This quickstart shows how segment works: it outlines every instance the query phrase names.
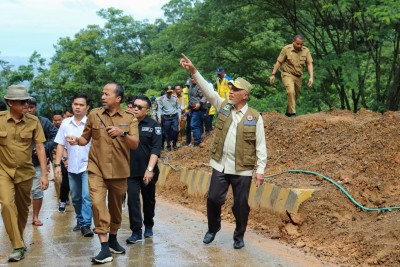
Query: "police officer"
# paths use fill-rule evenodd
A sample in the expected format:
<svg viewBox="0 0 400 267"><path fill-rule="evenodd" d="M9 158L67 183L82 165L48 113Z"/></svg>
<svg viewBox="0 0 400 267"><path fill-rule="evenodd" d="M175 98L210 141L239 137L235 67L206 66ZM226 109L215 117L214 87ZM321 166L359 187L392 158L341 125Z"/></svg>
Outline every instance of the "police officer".
<svg viewBox="0 0 400 267"><path fill-rule="evenodd" d="M213 90L212 85L205 80L186 56L182 55L181 63L182 67L190 71L197 84L209 102L219 110L218 120L215 129L215 135L210 163L213 169L210 185L207 197L207 207L208 229L202 242L208 244L212 242L221 227L221 207L225 202L229 186L232 186L234 202L232 210L236 220L236 227L233 236L234 241L233 248L238 249L244 248L244 234L246 230L250 208L248 204L248 200L254 166L256 169L254 177L257 187L264 183L264 172L267 160L267 152L263 120L261 115L254 109L249 107L247 102L252 86L249 82L242 78L238 78L234 81L229 82L230 86L229 101L221 97Z"/></svg>
<svg viewBox="0 0 400 267"><path fill-rule="evenodd" d="M132 234L126 241L130 245L142 241L142 225L145 224L144 238L151 238L153 235L155 204L156 203L155 196L156 183L158 179L159 171L157 163L161 151L162 133L160 125L154 120L147 116L152 104L147 96L138 96L133 104L133 113L139 122L139 147L135 150L131 150L130 167L130 176L128 180L128 203L130 227ZM144 219L142 219L142 214L140 202L140 192L142 196L143 206L143 213Z"/></svg>
<svg viewBox="0 0 400 267"><path fill-rule="evenodd" d="M301 88L304 65L306 63L309 75L308 87L311 87L313 83L313 61L309 49L303 46L305 37L302 35L296 35L293 39L292 44L285 46L278 57L269 79L271 86L274 82L276 73L282 65L282 75L281 73L282 80L286 88L287 98L287 103L286 116L291 117L296 117L296 100L300 92Z"/></svg>
<svg viewBox="0 0 400 267"><path fill-rule="evenodd" d="M13 250L8 259L11 262L19 261L24 258L26 248L23 239L23 234L27 221L31 199L32 179L35 175L35 169L32 162L32 145L36 144L36 151L41 169L40 186L42 190L48 189L48 178L45 148L43 144L46 141L43 130L38 118L27 113L28 106L27 102L30 97L23 85L13 85L8 87L7 93L4 97L9 107L9 111L4 111L0 112L0 202L2 205L2 215L4 226L12 244Z"/></svg>
<svg viewBox="0 0 400 267"><path fill-rule="evenodd" d="M167 151L171 151L171 141L174 150L177 150L178 126L181 119L181 113L179 101L176 95L174 95L174 87L169 85L165 89L166 94L160 97L158 101L158 123L160 123L165 134L167 145Z"/></svg>

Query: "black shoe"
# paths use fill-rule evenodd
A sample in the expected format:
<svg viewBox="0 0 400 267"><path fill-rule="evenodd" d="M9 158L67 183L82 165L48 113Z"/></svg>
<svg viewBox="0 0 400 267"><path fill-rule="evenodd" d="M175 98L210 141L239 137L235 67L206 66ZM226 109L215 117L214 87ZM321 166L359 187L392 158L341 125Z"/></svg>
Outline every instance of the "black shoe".
<svg viewBox="0 0 400 267"><path fill-rule="evenodd" d="M153 236L153 232L151 227L146 227L144 233L144 237L147 238L152 238Z"/></svg>
<svg viewBox="0 0 400 267"><path fill-rule="evenodd" d="M92 262L102 264L109 262L111 262L113 259L110 251L106 252L101 250L97 256L92 258Z"/></svg>
<svg viewBox="0 0 400 267"><path fill-rule="evenodd" d="M167 147L167 151L171 151L171 147Z"/></svg>
<svg viewBox="0 0 400 267"><path fill-rule="evenodd" d="M74 225L73 231L75 232L80 231L81 227L78 223L75 227Z"/></svg>
<svg viewBox="0 0 400 267"><path fill-rule="evenodd" d="M176 151L178 150L178 148L175 144L175 146L173 146L173 150Z"/></svg>
<svg viewBox="0 0 400 267"><path fill-rule="evenodd" d="M129 244L133 244L143 241L141 232L139 233L132 233L132 234L127 240L126 238L126 243Z"/></svg>
<svg viewBox="0 0 400 267"><path fill-rule="evenodd" d="M82 235L85 237L93 237L94 234L90 228L90 226L82 226L81 231Z"/></svg>
<svg viewBox="0 0 400 267"><path fill-rule="evenodd" d="M235 248L233 249L240 249L244 247L244 241L242 240L238 241L234 241L233 247Z"/></svg>
<svg viewBox="0 0 400 267"><path fill-rule="evenodd" d="M204 244L208 244L212 242L214 239L216 235L216 231L215 233L209 232L207 232L204 237L203 242Z"/></svg>
<svg viewBox="0 0 400 267"><path fill-rule="evenodd" d="M126 252L126 250L121 246L120 245L118 242L119 241L115 241L111 242L109 240L109 248L112 253L119 254L125 254Z"/></svg>

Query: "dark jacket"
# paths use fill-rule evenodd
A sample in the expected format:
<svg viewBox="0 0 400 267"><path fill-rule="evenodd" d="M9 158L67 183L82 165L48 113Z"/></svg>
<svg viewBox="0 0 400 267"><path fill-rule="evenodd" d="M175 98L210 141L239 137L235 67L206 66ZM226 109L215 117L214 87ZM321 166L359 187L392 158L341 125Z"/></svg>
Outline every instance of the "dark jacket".
<svg viewBox="0 0 400 267"><path fill-rule="evenodd" d="M46 153L46 157L51 159L52 161L52 151L56 146L58 144L54 142L55 137L58 131L58 129L52 124L50 120L46 118L41 116L37 116L41 124L46 138L46 143L45 141L44 146ZM38 166L41 164L40 163L37 156L33 154L32 155L32 159L34 166ZM36 149L34 145L32 149Z"/></svg>
<svg viewBox="0 0 400 267"><path fill-rule="evenodd" d="M138 126L139 134L139 147L135 150L130 150L130 177L138 177L143 178L145 172L152 154L159 156L161 152L162 136L162 131L160 125L155 121L149 117L145 117L142 121L140 121ZM154 167L155 178L156 176L157 178L159 171L157 164Z"/></svg>

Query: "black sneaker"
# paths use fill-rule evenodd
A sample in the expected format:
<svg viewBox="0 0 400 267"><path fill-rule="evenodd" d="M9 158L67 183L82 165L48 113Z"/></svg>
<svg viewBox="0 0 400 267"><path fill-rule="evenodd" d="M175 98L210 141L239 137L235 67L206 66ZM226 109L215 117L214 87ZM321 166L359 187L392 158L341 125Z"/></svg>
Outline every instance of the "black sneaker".
<svg viewBox="0 0 400 267"><path fill-rule="evenodd" d="M153 236L153 232L151 227L146 227L144 233L144 237L147 238L152 238Z"/></svg>
<svg viewBox="0 0 400 267"><path fill-rule="evenodd" d="M129 244L134 244L142 241L143 240L142 238L142 234L140 233L132 233L132 234L127 240L126 238L126 243Z"/></svg>
<svg viewBox="0 0 400 267"><path fill-rule="evenodd" d="M92 229L91 231L90 226L82 226L80 230L81 230L82 235L85 237L93 237L93 234L94 236Z"/></svg>
<svg viewBox="0 0 400 267"><path fill-rule="evenodd" d="M92 258L92 262L101 264L113 261L113 259L110 251L106 252L101 250L97 256Z"/></svg>
<svg viewBox="0 0 400 267"><path fill-rule="evenodd" d="M120 254L125 254L126 250L121 246L120 245L118 242L119 241L110 242L109 240L109 248L111 252L111 253Z"/></svg>
<svg viewBox="0 0 400 267"><path fill-rule="evenodd" d="M58 208L58 212L63 213L66 211L66 202L60 202Z"/></svg>

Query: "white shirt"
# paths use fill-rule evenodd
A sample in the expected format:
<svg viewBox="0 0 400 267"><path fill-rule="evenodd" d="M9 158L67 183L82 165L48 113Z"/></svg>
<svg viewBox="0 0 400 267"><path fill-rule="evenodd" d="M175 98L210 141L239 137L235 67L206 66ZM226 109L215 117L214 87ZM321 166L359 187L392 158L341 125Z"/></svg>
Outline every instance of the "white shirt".
<svg viewBox="0 0 400 267"><path fill-rule="evenodd" d="M87 170L88 158L91 143L91 139L87 145L83 146L76 145L72 147L66 140L65 136L76 136L78 137L82 135L86 121L87 121L87 116L84 116L80 122L76 125L74 117L67 118L63 120L61 125L55 138L55 142L63 146L67 149L68 155L68 172L76 174L83 172Z"/></svg>
<svg viewBox="0 0 400 267"><path fill-rule="evenodd" d="M213 159L210 160L210 165L219 172L223 172L227 174L230 174L246 176L252 176L253 170L240 171L236 171L236 166L235 162L236 154L236 145L237 125L241 120L247 111L248 107L247 103L242 109L238 111L233 107L232 111L232 122L226 136L221 159L217 161ZM256 173L264 175L267 161L267 150L266 143L263 120L262 116L259 116L256 127L256 154L257 160L256 164L257 168ZM220 97L218 93L214 91L213 85L205 80L199 72L196 72L193 76L202 92L208 100L218 111L225 100L224 98Z"/></svg>

